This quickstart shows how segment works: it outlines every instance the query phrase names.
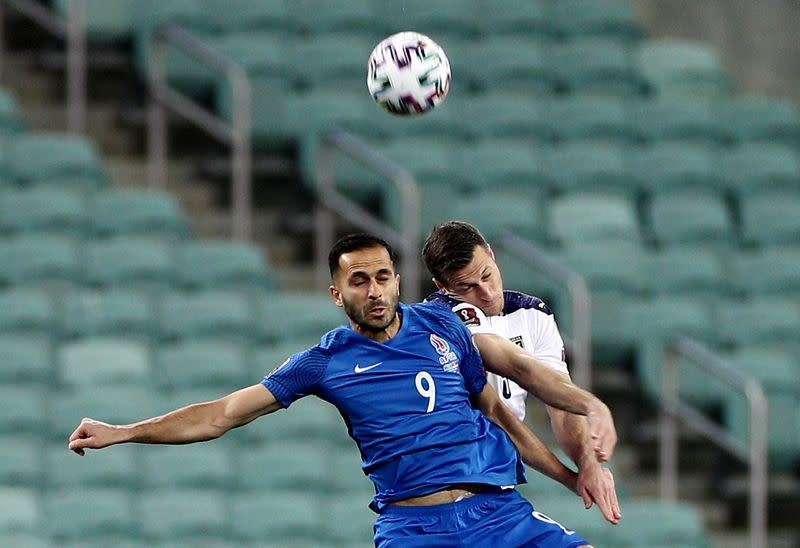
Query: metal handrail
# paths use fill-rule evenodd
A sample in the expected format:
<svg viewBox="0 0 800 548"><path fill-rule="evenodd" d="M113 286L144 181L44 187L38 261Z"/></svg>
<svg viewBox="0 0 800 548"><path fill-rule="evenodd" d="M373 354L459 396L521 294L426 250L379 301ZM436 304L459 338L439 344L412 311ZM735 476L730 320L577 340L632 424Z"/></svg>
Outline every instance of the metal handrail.
<svg viewBox="0 0 800 548"><path fill-rule="evenodd" d="M348 132L341 130L334 130L321 136L316 161L316 174L318 203L315 210L315 244L316 278L318 285L325 288L328 284L327 257L334 242L335 225L335 214L349 222L382 238L401 251L400 272L404 298L413 303L420 299L421 270L419 257L421 205L418 184L409 171L387 159L367 144ZM399 190L402 215L400 232L363 208L335 188L335 154L337 150L369 168L389 178Z"/></svg>
<svg viewBox="0 0 800 548"><path fill-rule="evenodd" d="M66 78L67 128L70 133L83 134L86 130L87 108L87 49L86 26L86 9L85 0L70 0L67 4L67 16L64 20L52 10L41 4L32 0L0 0L0 32L2 32L5 6L29 18L49 33L65 41L66 47ZM0 49L5 42L4 36L0 36ZM5 56L0 51L0 59Z"/></svg>
<svg viewBox="0 0 800 548"><path fill-rule="evenodd" d="M191 122L214 138L230 146L232 157L232 231L234 239L248 241L252 239L252 159L251 136L252 87L245 69L239 64L212 48L204 41L185 29L173 24L166 24L154 31L148 75L149 94L148 117L148 178L150 186L163 188L167 174L167 108ZM182 50L215 71L225 76L231 86L233 108L231 124L227 122L169 86L166 67L166 49L168 44Z"/></svg>
<svg viewBox="0 0 800 548"><path fill-rule="evenodd" d="M522 259L532 267L540 271L553 280L565 286L570 296L572 319L571 347L572 351L571 367L574 383L590 391L592 382L591 327L591 293L584 278L531 242L504 229L494 240L502 247Z"/></svg>
<svg viewBox="0 0 800 548"><path fill-rule="evenodd" d="M678 479L678 442L677 419L681 420L685 425L749 465L750 486L749 491L749 513L750 543L752 548L765 548L767 544L767 425L768 402L762 387L758 382L739 371L702 345L686 337L678 337L667 346L662 371L660 443L660 485L662 498L666 500L676 500ZM743 393L747 399L750 436L749 446L735 437L685 402L680 402L678 356L686 357L694 364Z"/></svg>

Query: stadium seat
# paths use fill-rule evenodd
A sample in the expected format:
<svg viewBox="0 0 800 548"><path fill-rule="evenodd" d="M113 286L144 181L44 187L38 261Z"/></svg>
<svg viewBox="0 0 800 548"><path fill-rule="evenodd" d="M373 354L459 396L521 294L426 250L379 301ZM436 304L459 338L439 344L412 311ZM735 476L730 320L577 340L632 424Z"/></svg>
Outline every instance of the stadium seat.
<svg viewBox="0 0 800 548"><path fill-rule="evenodd" d="M43 384L50 381L55 373L52 354L48 339L44 337L34 335L4 334L0 336L0 382L14 384L20 383Z"/></svg>
<svg viewBox="0 0 800 548"><path fill-rule="evenodd" d="M742 237L745 242L761 245L794 244L800 235L800 218L797 214L800 209L800 192L780 191L766 194L749 196L741 202L741 225Z"/></svg>
<svg viewBox="0 0 800 548"><path fill-rule="evenodd" d="M368 501L375 493L374 485L362 470L360 453L354 443L349 437L343 436L342 443L335 445L331 444L327 451L327 461L332 471L330 479L333 494L349 494L354 498L358 498L363 502Z"/></svg>
<svg viewBox="0 0 800 548"><path fill-rule="evenodd" d="M798 276L798 265L800 265L800 249L793 247L774 247L748 252L742 252L733 258L733 282L738 289L746 293L758 295L791 296L800 294L800 276Z"/></svg>
<svg viewBox="0 0 800 548"><path fill-rule="evenodd" d="M364 95L366 59L376 44L361 34L348 35L340 33L333 34L315 34L296 42L290 53L290 65L297 72L296 79L301 82L303 87L319 91L335 98L337 94L343 91L360 92ZM292 116L299 112L289 109Z"/></svg>
<svg viewBox="0 0 800 548"><path fill-rule="evenodd" d="M93 190L107 186L109 179L100 159L95 144L84 138L70 135L40 132L22 135L15 138L11 145L12 149L9 158L17 179L28 184L68 187L84 190Z"/></svg>
<svg viewBox="0 0 800 548"><path fill-rule="evenodd" d="M294 33L302 30L299 23L293 15L291 9L292 3L270 0L233 0L223 8L214 0L199 0L199 7L204 13L213 14L213 22L219 26L224 34L230 34L239 31L249 31L254 30L276 32L287 34Z"/></svg>
<svg viewBox="0 0 800 548"><path fill-rule="evenodd" d="M468 111L470 120L479 136L489 138L511 138L522 144L536 145L551 142L556 138L555 129L543 103L522 92L507 92L503 90L494 90L489 92L472 95Z"/></svg>
<svg viewBox="0 0 800 548"><path fill-rule="evenodd" d="M615 292L622 298L640 295L644 292L646 282L643 261L643 249L635 243L628 241L604 242L576 243L558 253L558 257L567 265L575 270L584 277L592 291L599 291L604 293Z"/></svg>
<svg viewBox="0 0 800 548"><path fill-rule="evenodd" d="M147 346L141 342L111 337L89 337L59 345L58 356L61 379L65 384L72 386L137 385L149 385L150 381L151 366Z"/></svg>
<svg viewBox="0 0 800 548"><path fill-rule="evenodd" d="M18 487L42 488L46 468L43 462L44 445L40 437L27 433L0 434L0 458L4 464L0 469L0 488ZM58 449L60 453L69 454L62 441ZM0 531L3 527L3 518L0 516ZM0 508L0 513L4 512Z"/></svg>
<svg viewBox="0 0 800 548"><path fill-rule="evenodd" d="M688 190L696 194L708 194L721 195L725 187L725 181L717 169L716 158L710 147L689 143L663 142L636 151L631 158L633 170L638 178L644 182L646 190L652 194L666 194Z"/></svg>
<svg viewBox="0 0 800 548"><path fill-rule="evenodd" d="M24 131L26 127L26 122L15 97L10 91L0 88L0 136L13 136Z"/></svg>
<svg viewBox="0 0 800 548"><path fill-rule="evenodd" d="M248 427L248 434L252 440L263 441L269 443L281 443L293 441L306 442L310 440L329 441L341 441L346 435L346 428L339 413L332 405L313 396L309 396L293 403L289 409L281 410ZM276 366L269 366L270 371Z"/></svg>
<svg viewBox="0 0 800 548"><path fill-rule="evenodd" d="M0 486L0 530L10 533L33 533L45 525L45 518L37 494L34 489Z"/></svg>
<svg viewBox="0 0 800 548"><path fill-rule="evenodd" d="M542 211L538 201L529 196L511 191L497 190L491 190L487 189L477 193L458 197L450 202L449 213L451 218L466 221L478 226L484 235L488 238L492 238L501 231L509 231L523 238L531 240L542 240L546 237Z"/></svg>
<svg viewBox="0 0 800 548"><path fill-rule="evenodd" d="M726 179L740 197L746 200L749 196L777 191L789 191L800 192L800 159L793 148L785 145L761 143L742 143L741 145L724 151L719 156L719 168Z"/></svg>
<svg viewBox="0 0 800 548"><path fill-rule="evenodd" d="M52 538L61 541L73 541L108 535L135 535L137 530L133 498L128 488L96 487L76 489L72 487L49 490L43 502L44 509L45 525Z"/></svg>
<svg viewBox="0 0 800 548"><path fill-rule="evenodd" d="M401 4L388 4L379 0L374 3L375 8L381 16L387 28L394 29L424 29L423 32L445 47L448 39L455 38L470 38L476 36L479 31L478 19L475 15L478 3L474 0L440 0L433 4L425 0L407 0Z"/></svg>
<svg viewBox="0 0 800 548"><path fill-rule="evenodd" d="M316 441L277 440L263 444L249 445L236 450L237 480L239 490L250 491L271 492L293 490L306 492L313 495L318 495L331 488L334 470L330 461L330 445ZM266 417L265 422L269 423L272 417Z"/></svg>
<svg viewBox="0 0 800 548"><path fill-rule="evenodd" d="M731 134L738 140L742 142L761 142L769 144L781 144L794 147L800 143L800 111L795 103L788 100L765 97L733 97L716 103L716 116Z"/></svg>
<svg viewBox="0 0 800 548"><path fill-rule="evenodd" d="M261 292L278 288L275 277L269 268L263 251L254 245L224 241L193 241L180 246L177 251L177 277L180 284L189 290L214 288L221 289L233 289L254 292Z"/></svg>
<svg viewBox="0 0 800 548"><path fill-rule="evenodd" d="M461 78L465 78L472 88L486 92L498 91L522 93L527 95L546 97L554 94L557 90L559 75L553 66L548 62L549 50L534 38L526 36L493 36L480 42L478 48L471 44L464 52L462 64L458 64L458 50L454 50L455 55L451 65L460 69Z"/></svg>
<svg viewBox="0 0 800 548"><path fill-rule="evenodd" d="M185 542L191 539L207 541L214 539L224 539L230 534L230 525L228 521L225 502L216 491L207 489L152 489L144 491L140 496L142 530L145 537L151 541L168 540L172 541L181 540Z"/></svg>
<svg viewBox="0 0 800 548"><path fill-rule="evenodd" d="M73 240L61 237L31 234L0 241L0 280L8 285L45 287L59 289L73 287L79 283L81 267L77 246Z"/></svg>
<svg viewBox="0 0 800 548"><path fill-rule="evenodd" d="M512 139L482 139L471 146L465 146L460 152L460 157L457 163L462 171L461 177L477 190L506 192L513 191L524 197L540 200L550 189L552 182L537 151L528 144Z"/></svg>
<svg viewBox="0 0 800 548"><path fill-rule="evenodd" d="M158 349L154 358L154 370L156 383L163 389L170 390L180 385L187 386L204 386L215 387L221 392L234 390L257 381L259 378L247 379L246 374L246 364L245 349L240 345L215 341L192 340L163 346Z"/></svg>
<svg viewBox="0 0 800 548"><path fill-rule="evenodd" d="M3 399L4 404L0 409L0 433L39 436L46 430L49 417L47 390L42 386L36 386L13 383L5 383L0 386L0 395Z"/></svg>
<svg viewBox="0 0 800 548"><path fill-rule="evenodd" d="M140 236L127 236L106 240L94 240L85 249L86 263L86 284L96 287L147 290L164 290L177 285L173 249L171 245L164 241L156 241Z"/></svg>
<svg viewBox="0 0 800 548"><path fill-rule="evenodd" d="M357 91L345 90L334 93L328 90L313 89L301 94L294 94L284 99L285 117L283 124L288 136L295 140L307 135L317 135L336 128L347 130L362 136L377 137L382 135L382 127L371 122L369 114L381 114L372 103L368 93L361 89ZM359 84L363 85L362 78L359 78ZM301 111L303 116L297 116Z"/></svg>
<svg viewBox="0 0 800 548"><path fill-rule="evenodd" d="M94 386L88 378L86 383L73 389L59 390L49 398L49 432L56 441L62 441L71 434L80 423L81 419L86 416L114 424L129 424L170 410L159 400L152 387L141 384Z"/></svg>
<svg viewBox="0 0 800 548"><path fill-rule="evenodd" d="M558 138L563 141L589 141L594 144L609 144L626 145L635 144L643 140L644 132L638 127L637 118L630 115L631 106L618 97L589 96L570 96L550 103L548 113L551 124Z"/></svg>
<svg viewBox="0 0 800 548"><path fill-rule="evenodd" d="M730 85L716 52L705 44L683 40L666 39L649 41L641 44L638 53L638 68L647 80L651 94L659 96L690 96L714 98L726 95L729 91Z"/></svg>
<svg viewBox="0 0 800 548"><path fill-rule="evenodd" d="M618 526L604 528L608 546L633 547L641 545L642 539L646 537L648 546L679 546L689 548L709 548L711 544L709 536L704 527L702 511L691 503L666 501L637 497L626 499L623 503L625 518ZM594 519L597 520L599 513L592 509L595 514Z"/></svg>
<svg viewBox="0 0 800 548"><path fill-rule="evenodd" d="M325 525L325 536L336 540L347 546L356 546L367 545L373 540L373 525L376 518L368 506L371 497L356 497L345 494L338 494L323 499L321 512Z"/></svg>
<svg viewBox="0 0 800 548"><path fill-rule="evenodd" d="M231 291L210 290L194 292L190 294L170 293L165 295L161 304L161 333L165 340L205 339L214 340L229 340L246 343L256 339L259 327L249 300L246 296Z"/></svg>
<svg viewBox="0 0 800 548"><path fill-rule="evenodd" d="M638 41L642 35L642 31L628 2L619 0L561 0L552 4L553 9L554 23L559 29L559 34L568 39L591 37L606 38L626 43L632 43Z"/></svg>
<svg viewBox="0 0 800 548"><path fill-rule="evenodd" d="M249 357L248 372L249 378L254 382L263 379L267 374L280 365L289 357L294 354L306 349L319 343L321 338L318 333L308 333L306 337L292 338L288 340L277 340L270 344L263 344L255 348Z"/></svg>
<svg viewBox="0 0 800 548"><path fill-rule="evenodd" d="M249 80L251 87L251 114L250 118L251 134L251 142L254 150L261 150L284 146L296 137L287 128L287 124L291 121L284 106L284 98L286 79L281 73L270 69L266 74L257 72L249 73ZM215 111L221 118L230 123L233 119L234 103L231 86L221 80L216 81L213 101Z"/></svg>
<svg viewBox="0 0 800 548"><path fill-rule="evenodd" d="M257 301L258 327L262 340L271 341L298 339L306 340L311 337L320 337L329 330L345 324L347 320L341 309L335 306L329 296L318 292L305 293L278 292L266 296Z"/></svg>
<svg viewBox="0 0 800 548"><path fill-rule="evenodd" d="M55 305L46 292L40 289L15 288L0 292L0 333L17 335L21 334L51 337L57 335L57 316Z"/></svg>
<svg viewBox="0 0 800 548"><path fill-rule="evenodd" d="M644 93L645 82L639 73L628 48L616 41L597 38L574 39L553 48L550 66L558 73L561 89L570 93L596 94L627 97L636 97Z"/></svg>
<svg viewBox="0 0 800 548"><path fill-rule="evenodd" d="M780 296L757 296L752 298L743 298L721 301L717 304L716 321L719 339L730 345L744 345L770 342L779 346L783 343L787 344L795 341L800 327L800 308L797 303Z"/></svg>
<svg viewBox="0 0 800 548"><path fill-rule="evenodd" d="M679 143L716 146L730 143L734 137L726 127L724 122L718 118L714 107L716 103L705 98L692 99L685 97L680 98L667 96L635 105L629 113L631 119L635 121L638 130L648 142L675 142Z"/></svg>
<svg viewBox="0 0 800 548"><path fill-rule="evenodd" d="M554 40L557 36L558 29L550 12L550 3L543 0L509 0L502 2L494 2L490 0L479 0L479 7L477 13L481 16L477 18L483 35L516 35L530 38L534 37L541 42Z"/></svg>
<svg viewBox="0 0 800 548"><path fill-rule="evenodd" d="M87 488L107 487L137 489L141 486L142 476L140 461L141 455L146 450L133 444L116 447L110 451L89 451L81 458L76 458L76 455L67 449L63 440L58 440L47 445L44 452L45 479L49 490L67 489L77 491Z"/></svg>
<svg viewBox="0 0 800 548"><path fill-rule="evenodd" d="M653 238L662 245L687 244L701 244L713 247L724 247L734 242L733 224L726 203L721 199L714 196L698 194L688 191L684 193L666 194L653 196L649 209L649 222Z"/></svg>
<svg viewBox="0 0 800 548"><path fill-rule="evenodd" d="M98 291L84 289L67 293L62 299L60 328L63 335L70 338L97 336L119 337L131 340L150 341L155 337L156 328L154 304L149 293L144 291L123 289L114 289Z"/></svg>
<svg viewBox="0 0 800 548"><path fill-rule="evenodd" d="M124 235L133 236L137 235L163 239L183 239L189 235L189 226L177 201L172 195L154 192L148 192L133 190L112 190L96 194L92 205L93 229L98 236L107 237Z"/></svg>
<svg viewBox="0 0 800 548"><path fill-rule="evenodd" d="M587 242L605 240L625 240L635 242L641 240L633 203L620 196L577 192L553 199L548 211L549 217L548 223L554 239L566 245L579 242Z"/></svg>
<svg viewBox="0 0 800 548"><path fill-rule="evenodd" d="M149 448L141 454L143 484L145 488L154 489L179 490L187 488L200 488L220 491L219 495L233 488L235 479L234 466L229 447L221 443L210 442L185 446L164 446Z"/></svg>
<svg viewBox="0 0 800 548"><path fill-rule="evenodd" d="M83 197L76 192L57 188L35 188L30 190L8 191L0 192L0 230L11 233L33 233L80 237L88 230L88 215Z"/></svg>
<svg viewBox="0 0 800 548"><path fill-rule="evenodd" d="M279 496L274 492L263 491L237 494L232 497L230 510L232 535L242 541L255 541L262 542L266 538L279 544L286 543L305 546L320 543L323 538L322 524L318 501L313 494L302 491L281 492Z"/></svg>
<svg viewBox="0 0 800 548"><path fill-rule="evenodd" d="M658 295L703 296L712 299L729 295L734 291L735 285L730 278L730 273L720 255L706 248L694 246L672 246L666 249L649 251L643 258L645 267L645 280L650 291Z"/></svg>
<svg viewBox="0 0 800 548"><path fill-rule="evenodd" d="M255 28L251 30L231 31L225 34L208 39L211 46L225 56L239 64L250 76L268 77L275 85L276 93L280 91L287 92L299 84L295 72L292 67L290 51L295 42L280 31ZM220 74L215 76L217 89L229 85L224 75ZM237 18L240 14L231 9L221 10ZM259 2L262 6L275 3L267 2ZM244 0L252 3L252 0ZM256 96L251 99L257 100Z"/></svg>
<svg viewBox="0 0 800 548"><path fill-rule="evenodd" d="M358 33L367 38L374 41L374 45L382 38L390 33L395 29L395 25L387 26L386 18L381 15L383 6L370 0L350 0L345 3L332 4L323 0L301 0L289 3L289 11L291 19L299 25L303 32L313 35L324 33Z"/></svg>
<svg viewBox="0 0 800 548"><path fill-rule="evenodd" d="M450 141L463 141L467 143L478 137L481 131L473 115L476 99L475 95L459 94L453 94L433 110L428 112L423 116L387 116L385 111L376 103L372 108L367 108L368 116L365 121L375 127L381 134L390 139L404 138L429 137L446 138ZM373 131L361 130L369 136Z"/></svg>
<svg viewBox="0 0 800 548"><path fill-rule="evenodd" d="M102 0L91 0L85 3L86 35L87 43L93 47L98 47L124 45L132 36L139 3L134 0L121 0L113 2L109 2ZM52 4L55 11L62 19L66 19L68 14L68 6L69 0L52 0Z"/></svg>
<svg viewBox="0 0 800 548"><path fill-rule="evenodd" d="M643 184L630 167L626 159L626 149L622 146L610 144L603 144L582 141L566 143L552 148L546 153L546 164L558 190L564 192L599 192L619 195L623 197L632 197L636 195Z"/></svg>

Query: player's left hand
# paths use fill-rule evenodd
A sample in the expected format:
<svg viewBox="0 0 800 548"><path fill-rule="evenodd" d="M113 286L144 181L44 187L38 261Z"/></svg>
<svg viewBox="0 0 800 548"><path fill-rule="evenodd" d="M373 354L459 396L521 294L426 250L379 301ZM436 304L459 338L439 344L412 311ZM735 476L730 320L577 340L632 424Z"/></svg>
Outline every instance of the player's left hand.
<svg viewBox="0 0 800 548"><path fill-rule="evenodd" d="M583 498L586 510L590 508L595 502L606 520L613 524L618 524L622 517L621 510L618 502L613 475L610 470L597 464L584 467L579 471L577 483L577 492Z"/></svg>

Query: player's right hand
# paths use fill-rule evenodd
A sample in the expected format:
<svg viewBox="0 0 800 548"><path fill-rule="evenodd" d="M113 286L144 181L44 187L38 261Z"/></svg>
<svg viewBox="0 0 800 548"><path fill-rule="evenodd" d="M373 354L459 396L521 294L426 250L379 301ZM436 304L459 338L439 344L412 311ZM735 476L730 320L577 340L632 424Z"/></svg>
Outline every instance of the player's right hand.
<svg viewBox="0 0 800 548"><path fill-rule="evenodd" d="M597 460L602 463L608 461L612 455L617 442L617 435L612 415L608 407L601 400L597 400L587 415L588 426Z"/></svg>
<svg viewBox="0 0 800 548"><path fill-rule="evenodd" d="M84 418L76 429L69 438L68 448L82 457L85 453L85 449L100 449L118 442L118 428L112 425L88 418Z"/></svg>

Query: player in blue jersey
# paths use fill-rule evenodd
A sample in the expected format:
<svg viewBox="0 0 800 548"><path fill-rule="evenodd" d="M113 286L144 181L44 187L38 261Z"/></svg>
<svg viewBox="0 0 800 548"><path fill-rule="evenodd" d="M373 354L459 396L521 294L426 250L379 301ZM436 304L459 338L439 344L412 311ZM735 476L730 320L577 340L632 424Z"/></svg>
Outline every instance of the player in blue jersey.
<svg viewBox="0 0 800 548"><path fill-rule="evenodd" d="M435 226L427 238L423 250L423 259L439 291L428 297L428 301L442 304L453 311L470 330L482 355L486 355L489 347L513 341L524 351L536 357L559 375L569 378L562 340L551 310L538 298L513 291L504 291L502 277L491 248L479 230L470 223L451 221ZM578 492L583 498L587 509L596 502L604 516L612 523L618 523L621 517L612 474L595 459L591 438L585 418L548 406L547 410L556 439L564 450L578 466ZM489 381L501 396L501 401L511 409L520 420L524 420L527 391L512 380L498 375L488 374Z"/></svg>
<svg viewBox="0 0 800 548"><path fill-rule="evenodd" d="M361 452L363 470L375 484L376 494L370 506L379 514L375 527L375 544L380 547L462 547L531 546L569 548L590 546L585 540L538 511L511 487L525 481L523 461L574 490L576 478L499 400L487 382L481 360L470 333L452 313L436 304L399 304L399 282L391 249L384 241L367 235L352 235L337 242L329 257L333 282L329 290L335 303L344 308L351 325L331 330L315 346L290 357L259 383L210 402L195 404L130 425L112 425L85 418L69 438L69 448L77 454L122 443L181 444L214 439L261 416L289 407L296 399L313 394L337 406Z"/></svg>

